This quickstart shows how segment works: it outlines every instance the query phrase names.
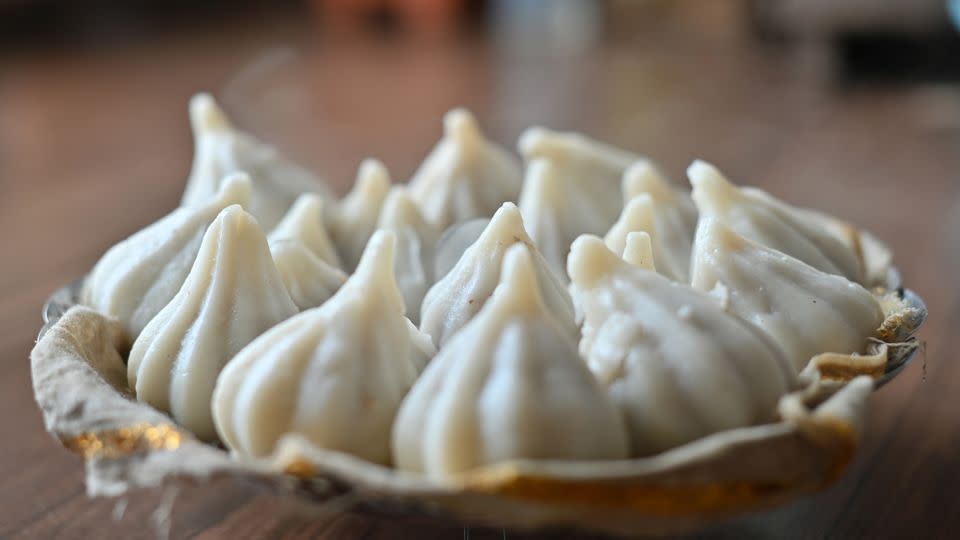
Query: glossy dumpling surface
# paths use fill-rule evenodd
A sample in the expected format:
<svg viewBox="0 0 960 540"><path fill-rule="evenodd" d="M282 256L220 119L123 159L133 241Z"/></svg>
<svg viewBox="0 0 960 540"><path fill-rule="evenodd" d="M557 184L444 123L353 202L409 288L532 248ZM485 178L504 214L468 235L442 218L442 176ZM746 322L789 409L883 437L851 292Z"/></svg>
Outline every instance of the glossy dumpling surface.
<svg viewBox="0 0 960 540"><path fill-rule="evenodd" d="M611 252L598 237L583 236L574 243L569 260L572 295L584 322L580 353L625 416L634 455L650 455L716 432L773 420L778 399L795 385L794 371L781 350L767 336L742 319L724 312L717 300L656 273L630 265Z"/></svg>
<svg viewBox="0 0 960 540"><path fill-rule="evenodd" d="M394 279L392 268L395 240L392 232L379 231L371 239L357 270L335 296L319 308L308 310L268 331L239 353L219 377L213 399L213 408L218 431L229 448L244 456L264 456L270 454L283 434L297 434L319 447L346 452L376 463L390 463L390 430L401 400L416 378L415 348L424 344L414 342L411 327L403 314L403 301Z"/></svg>
<svg viewBox="0 0 960 540"><path fill-rule="evenodd" d="M538 277L537 282L551 315L573 335L578 331L573 318L572 304L566 291L538 252L524 229L522 218L518 209L513 203L504 203L491 220L478 239L467 249L454 267L427 292L421 310L421 331L431 336L439 348L456 332L478 313L493 292L499 281L503 257L510 246L517 244L523 245L531 252Z"/></svg>
<svg viewBox="0 0 960 540"><path fill-rule="evenodd" d="M409 181L411 196L423 210L425 218L441 230L453 224L480 217L489 217L503 202L515 200L520 191L521 177L521 168L518 160L505 149L485 138L472 114L463 109L454 109L446 114L443 121L443 136Z"/></svg>
<svg viewBox="0 0 960 540"><path fill-rule="evenodd" d="M419 324L419 313L423 298L433 281L434 248L439 235L437 230L431 223L427 222L419 208L410 196L405 186L393 186L383 206L378 223L379 229L392 231L396 237L395 276L407 307L407 316L414 324Z"/></svg>
<svg viewBox="0 0 960 540"><path fill-rule="evenodd" d="M343 268L349 272L356 268L367 242L376 229L379 216L391 184L389 173L383 163L374 159L368 159L361 162L353 189L325 215L329 231L343 263Z"/></svg>
<svg viewBox="0 0 960 540"><path fill-rule="evenodd" d="M249 178L241 173L225 179L219 193L200 204L190 207L181 207L114 246L99 260L85 281L80 300L101 313L119 319L132 339L136 338L147 324L179 291L196 259L205 231L223 209L234 204L246 205L249 200L251 189Z"/></svg>
<svg viewBox="0 0 960 540"><path fill-rule="evenodd" d="M821 223L811 218L801 209L794 208L757 189L736 187L713 166L701 161L695 161L688 169L688 176L693 187L692 196L702 217L721 220L738 233L754 241L796 258L822 271L843 276L855 281L860 281L863 273L858 255L851 247L840 240Z"/></svg>
<svg viewBox="0 0 960 540"><path fill-rule="evenodd" d="M621 416L577 354L575 340L551 318L540 295L535 264L531 252L522 245L514 244L505 254L499 287L477 316L441 350L403 402L393 430L394 457L398 468L422 472L432 477L443 478L487 464L516 459L603 460L625 458L628 454L627 437Z"/></svg>
<svg viewBox="0 0 960 540"><path fill-rule="evenodd" d="M183 286L170 302L149 322L133 345L128 362L128 380L138 399L172 415L176 421L204 440L215 440L216 436L210 410L210 401L216 379L221 369L244 346L269 328L297 313L298 309L284 287L270 253L266 238L255 219L236 204L222 211L204 234L198 255Z"/></svg>
<svg viewBox="0 0 960 540"><path fill-rule="evenodd" d="M210 95L198 94L190 101L190 116L195 142L195 152L193 164L182 201L183 205L189 206L202 204L217 193L223 178L230 173L245 172L250 175L252 182L252 194L247 208L265 230L270 230L277 224L299 195L305 192L327 193L323 183L308 171L285 158L274 148L235 128Z"/></svg>
<svg viewBox="0 0 960 540"><path fill-rule="evenodd" d="M714 291L726 304L730 311L751 322L774 339L787 354L797 372L801 371L813 356L824 352L843 353L864 352L868 341L884 320L883 312L875 297L861 286L841 276L820 271L792 257L749 240L717 220L707 219L700 222L695 243L692 282L694 288L704 291Z"/></svg>

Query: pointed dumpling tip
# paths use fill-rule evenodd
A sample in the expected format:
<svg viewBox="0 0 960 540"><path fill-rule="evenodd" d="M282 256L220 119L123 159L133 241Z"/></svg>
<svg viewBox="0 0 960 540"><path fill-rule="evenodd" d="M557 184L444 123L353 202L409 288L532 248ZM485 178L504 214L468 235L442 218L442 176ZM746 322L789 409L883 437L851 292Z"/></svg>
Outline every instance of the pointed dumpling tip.
<svg viewBox="0 0 960 540"><path fill-rule="evenodd" d="M389 174L384 164L379 160L372 158L368 158L363 160L359 166L355 186L353 190L354 193L366 193L372 195L380 195L384 194L389 190L391 182Z"/></svg>
<svg viewBox="0 0 960 540"><path fill-rule="evenodd" d="M655 223L653 215L655 204L651 196L646 193L642 193L629 200L620 218L628 228L628 232L637 231L651 231Z"/></svg>
<svg viewBox="0 0 960 540"><path fill-rule="evenodd" d="M534 262L528 247L522 244L515 244L508 249L503 260L500 283L491 301L496 305L508 305L516 309L520 308L534 312L544 310Z"/></svg>
<svg viewBox="0 0 960 540"><path fill-rule="evenodd" d="M652 243L650 235L647 232L639 231L627 233L626 241L626 245L623 252L623 259L631 265L651 271L655 271L655 265L652 248Z"/></svg>
<svg viewBox="0 0 960 540"><path fill-rule="evenodd" d="M607 248L602 239L593 235L583 234L573 242L567 264L567 270L573 284L579 287L590 287L608 275L617 268L624 264L623 260Z"/></svg>
<svg viewBox="0 0 960 540"><path fill-rule="evenodd" d="M207 131L232 130L232 124L221 108L210 94L206 93L198 93L191 98L189 105L189 115L192 128L195 133L199 133Z"/></svg>
<svg viewBox="0 0 960 540"><path fill-rule="evenodd" d="M252 182L248 174L244 172L235 172L227 175L223 180L218 191L216 198L223 203L247 205L252 193Z"/></svg>
<svg viewBox="0 0 960 540"><path fill-rule="evenodd" d="M551 131L543 127L538 126L534 126L526 129L518 138L517 147L518 152L527 160L531 160L539 155L541 148L546 140L550 139Z"/></svg>
<svg viewBox="0 0 960 540"><path fill-rule="evenodd" d="M396 240L396 234L390 231L377 230L371 237L366 246L356 269L355 274L361 275L364 274L373 275L385 272L393 274L394 255Z"/></svg>
<svg viewBox="0 0 960 540"><path fill-rule="evenodd" d="M405 185L394 185L389 189L380 214L379 223L381 227L386 225L398 223L409 223L419 221L423 221L423 217L419 207L410 195L409 190Z"/></svg>
<svg viewBox="0 0 960 540"><path fill-rule="evenodd" d="M717 167L706 161L700 159L696 159L687 167L687 174L692 182L695 178L699 178L711 175L721 175L721 174Z"/></svg>
<svg viewBox="0 0 960 540"><path fill-rule="evenodd" d="M328 233L324 219L326 212L326 200L320 195L313 193L304 193L299 196L277 225L270 232L268 239L272 245L275 242L292 240L300 244L326 263L338 268L342 268L342 262L333 245Z"/></svg>
<svg viewBox="0 0 960 540"><path fill-rule="evenodd" d="M652 161L646 159L642 159L635 162L624 171L622 188L624 200L627 201L643 193L648 193L654 196L660 196L670 193L671 185Z"/></svg>
<svg viewBox="0 0 960 540"><path fill-rule="evenodd" d="M292 207L287 214L287 218L299 222L315 223L318 226L323 223L323 208L324 202L322 197L314 193L304 193L297 197Z"/></svg>
<svg viewBox="0 0 960 540"><path fill-rule="evenodd" d="M232 231L240 234L244 234L254 232L263 238L264 245L266 245L266 241L264 233L255 217L245 211L241 205L237 204L233 204L223 209L208 229L208 231L213 230L219 224L220 231Z"/></svg>
<svg viewBox="0 0 960 540"><path fill-rule="evenodd" d="M471 141L480 137L481 133L477 121L471 112L464 108L456 108L449 111L443 116L444 136L463 142Z"/></svg>
<svg viewBox="0 0 960 540"><path fill-rule="evenodd" d="M352 289L359 292L360 298L374 302L378 308L391 307L395 308L400 315L404 314L406 309L404 301L396 281L394 273L396 242L396 236L394 232L380 229L376 231L367 243L356 269L341 290ZM371 289L379 294L371 294Z"/></svg>
<svg viewBox="0 0 960 540"><path fill-rule="evenodd" d="M496 212L490 220L478 239L476 244L501 241L505 239L511 243L515 241L529 243L530 241L525 229L520 211L516 204L511 202L505 202Z"/></svg>
<svg viewBox="0 0 960 540"><path fill-rule="evenodd" d="M245 213L243 210L241 205L237 204L233 204L224 208L219 214L216 219L222 221L235 220L239 219L241 215Z"/></svg>
<svg viewBox="0 0 960 540"><path fill-rule="evenodd" d="M718 168L702 160L696 160L687 168L687 174L690 182L693 187L692 196L699 210L703 211L712 206L718 206L726 204L738 197L739 189L723 175Z"/></svg>
<svg viewBox="0 0 960 540"><path fill-rule="evenodd" d="M617 220L604 237L604 241L607 247L615 253L622 253L625 247L628 233L638 231L653 232L655 228L654 203L650 195L646 193L642 193L629 200Z"/></svg>

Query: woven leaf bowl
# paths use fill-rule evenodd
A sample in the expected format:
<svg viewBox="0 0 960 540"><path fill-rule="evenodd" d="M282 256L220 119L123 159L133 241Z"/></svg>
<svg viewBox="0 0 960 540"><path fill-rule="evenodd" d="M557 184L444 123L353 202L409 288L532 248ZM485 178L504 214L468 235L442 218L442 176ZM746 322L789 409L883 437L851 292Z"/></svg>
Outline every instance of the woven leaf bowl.
<svg viewBox="0 0 960 540"><path fill-rule="evenodd" d="M801 376L802 388L780 398L777 422L719 432L652 457L606 462L516 461L478 468L443 482L377 465L341 453L321 450L292 435L282 439L271 458L241 461L221 447L201 442L163 413L135 399L127 385L125 357L131 347L119 323L77 303L80 281L56 292L44 308L44 326L31 356L34 392L48 431L68 449L85 458L87 490L91 496L115 496L164 483L227 476L252 482L274 492L324 505L383 514L419 514L471 523L522 529L562 526L616 534L667 534L693 530L741 513L771 508L825 488L842 475L856 452L872 392L900 372L920 349L913 335L928 314L920 297L900 287L896 273L892 271L887 286L875 288L888 317L870 354L852 356L825 354L814 358Z"/></svg>

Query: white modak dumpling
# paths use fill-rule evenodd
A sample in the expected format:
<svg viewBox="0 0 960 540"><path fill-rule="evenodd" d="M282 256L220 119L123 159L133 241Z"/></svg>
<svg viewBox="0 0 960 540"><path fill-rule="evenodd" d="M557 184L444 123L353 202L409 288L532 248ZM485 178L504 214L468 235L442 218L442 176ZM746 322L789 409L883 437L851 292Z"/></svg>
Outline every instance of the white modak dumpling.
<svg viewBox="0 0 960 540"><path fill-rule="evenodd" d="M654 254L657 260L657 268L660 273L677 281L688 283L689 277L690 255L698 217L696 208L689 193L673 186L650 161L638 161L627 169L623 177L623 199L629 207L629 202L640 196L650 197L650 205L644 211L652 222L649 229L642 229L650 234ZM607 245L617 253L621 252L626 233L641 229L628 229L620 232L614 239L609 234L605 239ZM618 223L629 213L626 207Z"/></svg>
<svg viewBox="0 0 960 540"><path fill-rule="evenodd" d="M219 192L204 203L191 207L181 207L114 246L99 260L85 281L80 301L106 315L117 318L124 326L131 340L136 339L146 325L180 290L196 258L205 231L223 209L234 204L244 205L249 201L251 186L249 177L239 173L225 179Z"/></svg>
<svg viewBox="0 0 960 540"><path fill-rule="evenodd" d="M422 304L420 330L430 336L439 348L456 332L478 313L493 292L499 281L503 257L510 246L520 244L526 246L533 256L542 295L552 317L573 336L577 333L577 326L574 320L572 303L567 292L539 253L524 229L523 220L517 207L512 203L504 203L492 218L480 237L464 253L455 266L429 289Z"/></svg>
<svg viewBox="0 0 960 540"><path fill-rule="evenodd" d="M191 100L189 110L195 142L195 153L192 168L181 203L186 206L203 204L216 194L224 177L231 173L241 171L250 174L253 186L250 202L246 207L264 230L270 230L277 224L299 195L305 192L315 192L327 196L327 190L320 180L308 171L285 158L273 147L259 141L250 135L237 130L209 94L197 94Z"/></svg>
<svg viewBox="0 0 960 540"><path fill-rule="evenodd" d="M885 319L877 298L861 286L841 276L820 271L790 256L747 239L715 219L704 219L699 225L694 249L692 286L698 290L715 292L726 305L729 311L751 322L772 337L787 354L797 372L801 371L813 356L824 352L841 353L865 352L868 337L872 336Z"/></svg>
<svg viewBox="0 0 960 540"><path fill-rule="evenodd" d="M519 139L517 148L529 166L525 182L539 184L524 187L525 195L519 203L524 212L524 219L531 222L530 229L534 228L533 221L554 221L560 237L557 242L564 247L564 254L578 234L602 234L615 222L623 207L622 192L622 176L627 167L642 157L575 133L551 131L541 127L534 127L526 130ZM534 160L547 160L552 166L531 171ZM544 242L546 237L553 234L547 229L540 233L539 226L533 240Z"/></svg>
<svg viewBox="0 0 960 540"><path fill-rule="evenodd" d="M804 210L792 207L760 190L752 188L737 188L715 167L702 161L695 161L688 169L687 173L693 187L692 196L702 217L706 219L714 218L721 220L738 233L754 241L798 259L822 271L843 276L858 282L862 279L863 269L857 252L838 238L820 222L812 219Z"/></svg>
<svg viewBox="0 0 960 540"><path fill-rule="evenodd" d="M391 180L388 172L383 163L375 159L366 159L360 165L354 185L351 191L325 214L328 229L343 263L343 268L350 273L355 269L369 239L376 229L380 213L391 186Z"/></svg>
<svg viewBox="0 0 960 540"><path fill-rule="evenodd" d="M393 231L397 239L395 267L395 276L407 307L407 317L415 324L419 324L419 315L421 303L426 292L433 283L433 250L439 235L437 229L425 219L419 208L410 196L406 186L393 186L388 194L380 215L377 229Z"/></svg>
<svg viewBox="0 0 960 540"><path fill-rule="evenodd" d="M270 232L268 239L271 244L280 241L287 241L292 240L302 244L321 260L332 266L342 269L343 265L326 229L324 219L324 199L316 194L304 194L299 197L278 225Z"/></svg>
<svg viewBox="0 0 960 540"><path fill-rule="evenodd" d="M421 208L428 221L441 230L453 224L480 217L489 217L503 202L515 200L520 190L522 174L520 162L505 149L485 138L472 114L463 109L455 109L448 112L443 119L444 136L426 158L410 180L409 185L412 197Z"/></svg>
<svg viewBox="0 0 960 540"><path fill-rule="evenodd" d="M577 354L576 341L550 315L540 293L536 264L529 250L515 243L505 254L500 285L480 312L438 353L403 402L393 428L393 454L396 467L443 479L483 465L518 459L587 460L623 459L629 456L628 441L621 415Z"/></svg>
<svg viewBox="0 0 960 540"><path fill-rule="evenodd" d="M343 271L319 258L301 242L283 239L270 241L270 250L282 281L291 298L300 310L304 310L319 306L328 300L346 281L347 276Z"/></svg>
<svg viewBox="0 0 960 540"><path fill-rule="evenodd" d="M286 290L271 256L266 237L254 218L237 204L222 211L204 234L198 255L182 287L170 302L149 322L133 345L128 362L128 380L138 399L172 415L175 420L203 440L216 440L209 402L219 372L238 351L263 332L299 312Z"/></svg>
<svg viewBox="0 0 960 540"><path fill-rule="evenodd" d="M794 370L783 353L767 336L747 322L724 311L716 300L660 274L630 265L611 252L598 237L585 235L574 242L568 264L574 300L583 319L583 337L580 344L580 354L626 417L633 455L651 455L716 432L773 420L778 399L797 385Z"/></svg>
<svg viewBox="0 0 960 540"><path fill-rule="evenodd" d="M255 340L231 361L218 379L212 402L217 429L225 444L240 455L257 457L268 456L285 434L298 434L318 447L345 452L379 464L390 464L390 432L399 404L417 376L415 347L424 344L415 342L393 274L395 238L392 232L378 231L371 239L356 271L334 297L319 308L308 310L278 325Z"/></svg>
<svg viewBox="0 0 960 540"><path fill-rule="evenodd" d="M568 189L555 163L547 159L538 158L528 162L522 191L518 203L528 233L556 276L564 282L568 279L566 273L566 260L570 245L574 239L585 231L607 226L605 215L596 214L589 204L589 200L584 198L577 191Z"/></svg>

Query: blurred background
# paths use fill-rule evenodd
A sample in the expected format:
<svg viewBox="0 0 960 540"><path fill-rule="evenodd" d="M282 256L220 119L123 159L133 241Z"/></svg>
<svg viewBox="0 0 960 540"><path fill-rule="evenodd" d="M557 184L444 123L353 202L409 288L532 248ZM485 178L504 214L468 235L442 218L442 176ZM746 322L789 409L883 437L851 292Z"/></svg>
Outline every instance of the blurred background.
<svg viewBox="0 0 960 540"><path fill-rule="evenodd" d="M109 246L171 210L180 198L193 153L185 106L194 92L211 91L237 123L322 175L340 194L347 190L360 160L371 155L385 161L396 181L405 181L439 137L441 114L456 105L471 108L491 137L512 148L520 131L532 124L580 132L654 158L680 184L686 167L695 157L712 161L739 183L758 185L791 202L831 212L871 230L892 245L906 282L927 299L932 316L923 333L929 341L930 365L908 371L876 396L866 448L843 482L827 494L742 524L730 534L795 531L821 538L826 527L841 538L851 531L915 533L939 504L936 490L913 489L909 498L873 496L902 486L876 471L905 470L932 483L944 470L960 471L958 421L942 403L960 391L960 376L949 377L950 328L958 322L956 275L960 261L960 203L957 192L960 153L960 0L243 0L0 0L0 400L0 410L22 412L4 418L6 432L25 434L13 444L0 446L0 537L51 537L66 531L94 533L115 511L114 503L84 500L80 464L46 436L32 400L26 359L36 331L40 306L52 290L82 275ZM174 537L208 529L237 533L254 526L289 527L290 520L259 520L260 496L220 492L184 495L194 506L174 524ZM124 521L152 513L156 498L132 504Z"/></svg>
<svg viewBox="0 0 960 540"><path fill-rule="evenodd" d="M791 136L824 120L832 98L846 99L868 87L875 119L883 118L884 89L910 87L912 119L932 129L952 129L960 113L950 83L960 81L960 2L937 0L606 0L285 0L281 1L171 0L0 0L1 148L15 156L44 149L48 166L60 167L83 155L98 163L133 158L132 151L147 153L138 160L159 191L182 180L189 164L185 105L190 94L204 89L218 95L237 122L317 170L336 185L344 185L361 157L381 157L403 181L437 137L441 113L456 105L471 107L494 137L511 146L520 131L530 123L585 131L630 149L651 155L677 173L695 156L716 159L735 174L769 155L755 145L777 145L790 135L767 136L790 127ZM6 170L3 177L44 177L31 169L25 174ZM48 155L71 147L77 155Z"/></svg>

